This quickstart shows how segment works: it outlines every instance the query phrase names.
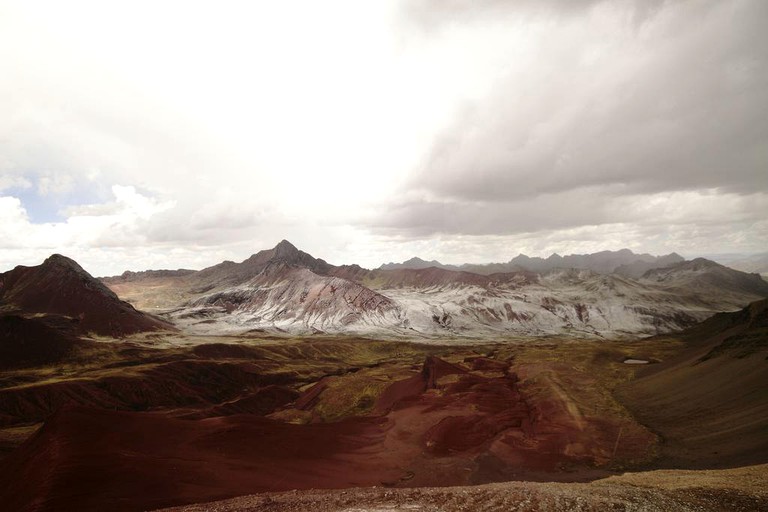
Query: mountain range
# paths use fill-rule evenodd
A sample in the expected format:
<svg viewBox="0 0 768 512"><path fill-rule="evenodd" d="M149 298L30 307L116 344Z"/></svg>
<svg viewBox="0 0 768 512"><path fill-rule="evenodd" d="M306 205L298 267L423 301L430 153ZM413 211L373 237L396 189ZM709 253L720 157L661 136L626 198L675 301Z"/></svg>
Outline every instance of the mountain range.
<svg viewBox="0 0 768 512"><path fill-rule="evenodd" d="M519 271L544 272L560 268L569 268L589 270L601 274L610 274L615 273L626 277L639 278L647 271L654 268L664 267L685 261L683 257L674 252L664 256L654 256L646 253L636 254L628 249L622 249L618 251L605 251L589 254L575 254L563 256L553 254L547 258L533 257L521 254L505 263L444 265L435 260L428 261L415 257L401 263L387 263L379 267L380 270L415 269L422 269L432 267L441 268L446 270L463 271L486 275L497 273L515 272Z"/></svg>
<svg viewBox="0 0 768 512"><path fill-rule="evenodd" d="M747 272L763 274L763 275L768 274L768 253L762 253L749 256L737 258L723 263L732 268L742 271Z"/></svg>
<svg viewBox="0 0 768 512"><path fill-rule="evenodd" d="M336 266L302 251L284 240L272 249L260 251L240 263L226 261L202 270L129 272L102 280L110 289L142 310L157 313L185 331L201 334L239 334L247 331L300 334L333 333L426 338L570 335L582 337L635 337L682 329L721 311L731 311L768 296L768 284L757 275L740 272L704 259L685 261L677 253L664 256L637 255L628 250L542 259L519 256L505 265L506 272L488 272L493 266L483 266L484 272L471 272L468 265L456 268L416 260L371 270L355 265Z"/></svg>

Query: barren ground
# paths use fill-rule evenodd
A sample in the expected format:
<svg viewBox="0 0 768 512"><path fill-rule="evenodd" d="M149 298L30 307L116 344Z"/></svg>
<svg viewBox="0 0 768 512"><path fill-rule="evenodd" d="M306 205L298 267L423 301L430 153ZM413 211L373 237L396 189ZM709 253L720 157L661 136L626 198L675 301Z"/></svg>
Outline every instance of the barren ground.
<svg viewBox="0 0 768 512"><path fill-rule="evenodd" d="M247 496L224 501L167 509L163 512L243 512L248 511L293 512L309 510L317 512L369 512L400 511L448 512L469 511L564 512L577 511L698 512L709 511L750 512L768 509L768 493L765 483L768 478L768 464L728 470L678 471L664 470L625 474L587 483L560 483L512 482L466 487L404 489L371 488L330 491L296 491Z"/></svg>

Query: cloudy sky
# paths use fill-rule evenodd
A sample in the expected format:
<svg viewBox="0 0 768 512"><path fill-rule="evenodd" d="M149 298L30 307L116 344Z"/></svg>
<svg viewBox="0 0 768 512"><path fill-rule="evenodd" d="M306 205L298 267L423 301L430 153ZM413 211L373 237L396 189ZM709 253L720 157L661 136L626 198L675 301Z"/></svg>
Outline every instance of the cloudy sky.
<svg viewBox="0 0 768 512"><path fill-rule="evenodd" d="M518 254L582 253L623 247L659 254L675 251L685 255L768 251L768 2L761 0L725 1L450 0L259 2L64 2L0 1L0 272L19 264L36 264L55 251L71 256L96 276L150 268L201 268L229 258L238 261L285 238L314 255L338 264L356 262L369 267L418 255L448 263L506 261Z"/></svg>

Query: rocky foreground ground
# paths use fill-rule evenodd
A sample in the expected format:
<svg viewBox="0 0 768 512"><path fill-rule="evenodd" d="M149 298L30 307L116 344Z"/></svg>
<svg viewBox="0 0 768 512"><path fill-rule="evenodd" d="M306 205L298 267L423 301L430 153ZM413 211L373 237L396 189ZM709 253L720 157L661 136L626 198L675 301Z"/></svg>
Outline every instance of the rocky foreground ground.
<svg viewBox="0 0 768 512"><path fill-rule="evenodd" d="M514 482L465 487L394 489L378 487L329 491L325 490L296 491L246 496L223 501L168 509L164 512L234 512L259 511L282 512L306 511L321 512L361 512L406 511L443 512L466 511L564 512L577 511L697 512L710 511L750 512L768 510L768 464L733 469L692 471L662 470L627 474L587 483L560 483Z"/></svg>

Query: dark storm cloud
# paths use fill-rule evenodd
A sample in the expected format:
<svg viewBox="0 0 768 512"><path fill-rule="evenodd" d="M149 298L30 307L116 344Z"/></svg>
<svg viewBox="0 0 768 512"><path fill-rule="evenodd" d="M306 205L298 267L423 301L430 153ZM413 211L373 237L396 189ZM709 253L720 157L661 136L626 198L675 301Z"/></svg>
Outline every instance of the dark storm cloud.
<svg viewBox="0 0 768 512"><path fill-rule="evenodd" d="M416 197L404 199L388 206L388 216L373 223L374 227L393 234L408 233L413 236L427 236L437 232L442 233L481 235L512 234L535 230L549 230L570 228L583 225L632 220L631 211L616 215L612 210L616 205L609 201L595 202L594 198L599 191L584 189L563 194L553 194L511 202L488 202L431 200ZM572 206L572 215L553 215L564 202Z"/></svg>
<svg viewBox="0 0 768 512"><path fill-rule="evenodd" d="M618 36L602 42L589 32L589 10L600 2L544 2L547 11L568 13L569 19L552 21L552 37L537 45L537 61L522 72L501 73L488 95L467 105L445 131L436 138L429 155L405 187L413 198L419 193L429 201L399 202L376 225L417 233L440 232L498 234L625 221L643 221L642 214L622 208L622 198L646 194L659 197L679 191L714 191L718 194L745 195L768 192L768 36L763 24L768 17L768 2L667 2L663 6L617 1ZM493 2L479 14L465 2L417 2L422 8L414 7L419 23L470 23L480 28L498 12L510 13L517 9L533 9L531 2ZM641 29L623 25L635 23L638 17L654 19ZM590 50L607 52L607 56L590 60Z"/></svg>

